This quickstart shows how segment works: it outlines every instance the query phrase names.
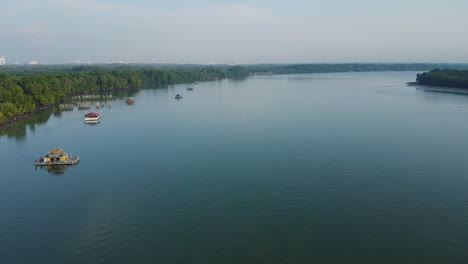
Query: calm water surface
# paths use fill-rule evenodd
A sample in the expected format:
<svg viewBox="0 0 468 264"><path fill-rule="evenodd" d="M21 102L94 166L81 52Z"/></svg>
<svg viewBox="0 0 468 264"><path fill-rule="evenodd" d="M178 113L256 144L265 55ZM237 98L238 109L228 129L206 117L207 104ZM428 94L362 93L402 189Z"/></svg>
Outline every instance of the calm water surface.
<svg viewBox="0 0 468 264"><path fill-rule="evenodd" d="M404 84L415 79L415 72L383 72L379 73L346 73L275 76L201 83L192 92L186 91L186 85L146 89L121 95L100 109L102 123L95 125L83 124L83 115L91 110L55 111L40 114L30 121L0 131L0 263L350 263L468 263L468 95L430 92L409 87ZM78 165L61 170L51 171L33 167L32 162L56 146L82 158ZM135 105L126 105L124 99L130 95L136 98ZM185 96L180 101L172 98L177 92Z"/></svg>

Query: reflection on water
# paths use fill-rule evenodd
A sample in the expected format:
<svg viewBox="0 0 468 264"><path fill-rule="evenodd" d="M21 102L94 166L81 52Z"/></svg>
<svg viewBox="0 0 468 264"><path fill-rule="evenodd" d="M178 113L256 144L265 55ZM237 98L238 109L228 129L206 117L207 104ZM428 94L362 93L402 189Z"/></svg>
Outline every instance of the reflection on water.
<svg viewBox="0 0 468 264"><path fill-rule="evenodd" d="M61 175L65 174L65 173L71 165L56 165L52 166L50 165L48 166L36 166L36 170L44 170L53 175ZM75 166L77 165L73 165L73 167Z"/></svg>
<svg viewBox="0 0 468 264"><path fill-rule="evenodd" d="M26 139L19 143L14 139L0 138L0 263L225 263L411 263L466 263L468 243L468 176L468 141L464 140L468 125L468 96L428 93L404 85L415 77L414 73L356 73L356 82L349 73L311 75L309 80L290 80L289 76L253 77L243 82L227 80L203 83L190 93L181 85L167 89L150 89L123 93L112 104L112 110L100 109L102 124L87 127L82 116L90 110L66 112L49 111L50 119L32 132L27 124ZM83 157L77 167L34 167L32 161L55 146ZM127 105L124 100L132 95L137 99L134 106ZM177 102L172 98L178 92L185 97Z"/></svg>
<svg viewBox="0 0 468 264"><path fill-rule="evenodd" d="M47 123L51 116L57 117L61 117L64 112L69 112L89 109L90 111L94 109L97 111L105 109L110 110L112 107L112 102L124 100L131 96L134 96L140 92L140 88L137 90L124 90L113 93L111 97L106 97L107 100L100 100L100 97L89 95L85 101L81 100L74 100L69 97L67 101L52 108L38 113L25 120L5 127L0 129L0 137L5 136L9 138L13 138L20 142L22 140L27 136L28 130L34 132L37 125L41 125ZM154 86L143 86L141 89L145 89L154 88ZM163 87L159 87L156 89L169 89L165 86ZM112 100L108 99L112 97Z"/></svg>
<svg viewBox="0 0 468 264"><path fill-rule="evenodd" d="M448 93L461 94L468 95L468 89L457 88L445 87L435 87L431 86L415 85L415 88L418 90L430 93Z"/></svg>
<svg viewBox="0 0 468 264"><path fill-rule="evenodd" d="M55 117L56 116L60 116L60 112L56 108L52 108L36 114L26 120L10 125L4 128L0 129L0 137L6 136L9 138L14 138L18 141L20 141L26 137L28 129L31 131L34 131L37 125L45 124L50 118L53 113Z"/></svg>
<svg viewBox="0 0 468 264"><path fill-rule="evenodd" d="M174 93L177 86L171 85L167 85L155 87L148 83L137 90L128 90L116 91L110 96L105 96L103 101L99 95L88 95L77 100L77 96L69 98L63 103L52 108L36 114L26 120L16 123L0 129L0 137L5 136L20 141L26 137L29 130L34 133L36 126L44 124L48 122L51 116L57 117L61 117L64 112L80 111L82 110L99 111L104 109L109 110L112 108L112 104L120 101L124 101L129 97L135 97L141 90L150 89L156 89L176 94ZM459 106L465 108L465 100L462 98L468 95L468 89L463 89L425 86L415 85L414 89L416 93L422 95L424 100L433 101L433 103L443 104L446 103ZM336 76L332 74L328 75L300 74L295 74L291 75L281 75L266 77L267 79L282 79L287 78L288 81L295 80L308 80L312 79L317 80L323 79L324 80L332 79ZM340 78L350 80L355 79L359 79L359 76L349 75L345 75ZM437 96L441 93L452 94L451 98ZM242 82L246 79L235 80L234 78L230 83ZM394 93L397 91L392 91L388 89L384 93ZM390 87L393 85L382 85L378 87ZM87 123L87 125L96 125L96 123ZM212 83L220 83L223 81L219 80ZM261 76L254 77L260 79L265 77Z"/></svg>
<svg viewBox="0 0 468 264"><path fill-rule="evenodd" d="M461 113L461 112L468 113L468 106L466 103L466 99L468 95L468 90L464 89L448 88L426 87L421 86L417 86L414 93L427 103L431 103L431 106L434 110L442 108L446 110L455 111Z"/></svg>

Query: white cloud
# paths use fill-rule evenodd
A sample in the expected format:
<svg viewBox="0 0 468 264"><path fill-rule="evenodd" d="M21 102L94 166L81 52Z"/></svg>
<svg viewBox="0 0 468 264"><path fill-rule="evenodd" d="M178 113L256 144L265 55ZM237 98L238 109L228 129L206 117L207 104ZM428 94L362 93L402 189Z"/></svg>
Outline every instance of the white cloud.
<svg viewBox="0 0 468 264"><path fill-rule="evenodd" d="M23 29L23 34L24 34L30 38L28 39L34 43L45 43L54 39L55 39L55 35L48 30L49 23L45 21L35 21Z"/></svg>
<svg viewBox="0 0 468 264"><path fill-rule="evenodd" d="M363 61L377 56L383 59L419 55L412 60L430 61L435 53L441 58L457 58L456 61L466 60L466 50L467 37L461 33L468 23L467 17L455 14L436 21L431 18L440 13L414 14L409 7L396 12L390 12L379 4L368 7L362 0L359 6L354 2L340 9L332 2L320 6L318 1L293 0L287 4L262 0L251 1L247 4L217 3L206 1L202 4L180 0L175 3L161 5L151 1L75 0L15 0L0 9L6 16L0 16L0 23L10 25L0 29L10 49L22 56L26 54L41 53L49 60L60 61L66 56L96 60L107 60L111 58L140 61L195 62L223 61L266 62L305 61ZM439 4L445 13L455 8L446 9L445 5ZM19 41L24 45L22 49L18 48Z"/></svg>
<svg viewBox="0 0 468 264"><path fill-rule="evenodd" d="M167 16L176 19L193 23L208 22L234 23L238 23L267 22L280 22L279 18L275 16L272 12L266 9L258 8L246 5L227 5L211 7L201 7L167 14Z"/></svg>
<svg viewBox="0 0 468 264"><path fill-rule="evenodd" d="M119 17L126 16L135 16L142 13L146 13L146 9L134 5L130 5L115 3L108 3L96 0L82 0L78 1L72 0L53 0L59 5L63 7L64 11L71 13L69 14L84 15L91 15L99 13L100 14L110 15Z"/></svg>
<svg viewBox="0 0 468 264"><path fill-rule="evenodd" d="M66 13L70 15L79 16L85 15L91 17L96 16L119 19L127 19L131 18L138 19L155 20L155 21L171 19L171 23L200 23L217 21L226 23L233 22L239 23L264 22L276 22L280 20L272 12L264 8L258 8L247 5L233 4L210 6L201 6L190 8L179 9L176 11L158 9L155 7L146 7L133 4L111 3L94 0L82 0L78 1L70 0L54 0L56 4L61 5Z"/></svg>

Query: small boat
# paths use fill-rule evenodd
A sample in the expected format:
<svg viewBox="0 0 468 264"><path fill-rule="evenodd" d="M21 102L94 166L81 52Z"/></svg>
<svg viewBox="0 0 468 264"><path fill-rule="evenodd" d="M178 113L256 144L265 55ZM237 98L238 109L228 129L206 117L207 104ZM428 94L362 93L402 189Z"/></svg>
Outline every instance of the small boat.
<svg viewBox="0 0 468 264"><path fill-rule="evenodd" d="M177 99L184 98L179 94L177 94L173 97Z"/></svg>
<svg viewBox="0 0 468 264"><path fill-rule="evenodd" d="M98 123L100 121L99 117L100 119L100 114L92 112L90 113L89 113L85 115L84 114L85 120L85 122L88 123Z"/></svg>
<svg viewBox="0 0 468 264"><path fill-rule="evenodd" d="M131 97L125 101L127 102L125 103L129 104L133 104L135 102L135 98Z"/></svg>
<svg viewBox="0 0 468 264"><path fill-rule="evenodd" d="M194 89L195 88L188 86L190 87L187 87L188 92L189 91L193 91Z"/></svg>
<svg viewBox="0 0 468 264"><path fill-rule="evenodd" d="M39 160L34 162L35 167L36 166L41 166L62 165L74 165L79 162L79 157L72 157L72 155L67 153L62 150L64 149L53 149L44 157L40 157Z"/></svg>

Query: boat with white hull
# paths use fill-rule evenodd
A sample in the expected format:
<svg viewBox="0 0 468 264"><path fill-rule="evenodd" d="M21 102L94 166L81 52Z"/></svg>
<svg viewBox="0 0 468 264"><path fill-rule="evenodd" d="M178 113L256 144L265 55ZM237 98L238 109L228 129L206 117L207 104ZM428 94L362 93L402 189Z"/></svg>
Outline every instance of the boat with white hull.
<svg viewBox="0 0 468 264"><path fill-rule="evenodd" d="M88 123L98 123L100 120L100 114L92 112L85 115L85 122Z"/></svg>

